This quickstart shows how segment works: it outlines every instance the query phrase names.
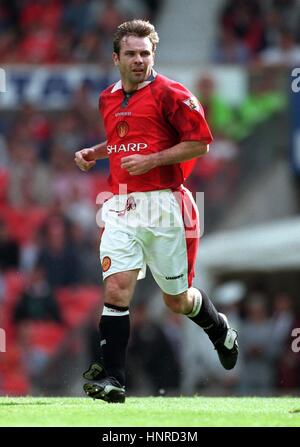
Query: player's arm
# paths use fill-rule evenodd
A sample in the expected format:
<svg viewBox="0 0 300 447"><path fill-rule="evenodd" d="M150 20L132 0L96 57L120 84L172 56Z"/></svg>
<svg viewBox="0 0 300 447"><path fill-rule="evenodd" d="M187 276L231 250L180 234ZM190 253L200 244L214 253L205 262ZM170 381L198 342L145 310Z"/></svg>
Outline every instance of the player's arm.
<svg viewBox="0 0 300 447"><path fill-rule="evenodd" d="M147 155L143 155L137 154L121 158L121 167L127 170L131 175L138 175L143 174L156 167L170 165L182 162L205 155L208 152L209 148L208 144L200 141L184 141L168 149L155 153Z"/></svg>
<svg viewBox="0 0 300 447"><path fill-rule="evenodd" d="M164 166L174 164L190 160L205 155L209 150L209 145L203 142L199 141L184 141L168 149L152 154L149 156L155 166L153 167Z"/></svg>
<svg viewBox="0 0 300 447"><path fill-rule="evenodd" d="M97 160L108 158L108 155L106 147L108 142L106 141L94 146L89 148L85 148L81 150L76 152L75 155L74 160L77 166L83 171L87 171L95 165Z"/></svg>

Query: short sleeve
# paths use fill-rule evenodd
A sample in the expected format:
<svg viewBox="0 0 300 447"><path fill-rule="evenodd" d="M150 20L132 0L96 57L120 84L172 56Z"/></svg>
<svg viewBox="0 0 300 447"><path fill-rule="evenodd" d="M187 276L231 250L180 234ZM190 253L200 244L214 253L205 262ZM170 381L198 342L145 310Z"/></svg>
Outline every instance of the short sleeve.
<svg viewBox="0 0 300 447"><path fill-rule="evenodd" d="M178 132L181 141L202 141L208 144L213 140L212 135L207 122L206 121L203 108L197 98L192 93L179 83L175 83L167 86L164 97L164 113L167 119L176 130Z"/></svg>

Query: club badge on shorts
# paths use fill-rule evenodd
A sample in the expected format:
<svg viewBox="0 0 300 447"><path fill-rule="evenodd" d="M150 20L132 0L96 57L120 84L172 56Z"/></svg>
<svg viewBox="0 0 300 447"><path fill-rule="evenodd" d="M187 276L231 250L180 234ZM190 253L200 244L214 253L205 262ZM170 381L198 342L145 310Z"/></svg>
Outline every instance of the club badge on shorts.
<svg viewBox="0 0 300 447"><path fill-rule="evenodd" d="M111 265L111 261L110 257L106 256L105 256L102 261L102 268L103 272L105 272L109 269Z"/></svg>

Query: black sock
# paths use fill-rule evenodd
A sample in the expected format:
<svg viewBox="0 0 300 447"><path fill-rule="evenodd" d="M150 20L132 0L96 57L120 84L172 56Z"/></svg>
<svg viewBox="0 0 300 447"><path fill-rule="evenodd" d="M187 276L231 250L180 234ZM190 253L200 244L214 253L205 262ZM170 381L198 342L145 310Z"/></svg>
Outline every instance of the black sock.
<svg viewBox="0 0 300 447"><path fill-rule="evenodd" d="M101 350L101 360L108 376L116 378L123 387L125 384L125 371L126 351L129 338L130 330L129 307L120 307L105 303L99 325Z"/></svg>
<svg viewBox="0 0 300 447"><path fill-rule="evenodd" d="M206 294L206 293L199 289L200 295L196 295L193 309L191 313L187 315L191 320L201 327L205 331L212 342L214 343L223 335L226 328L226 324L224 320L219 314L211 301Z"/></svg>

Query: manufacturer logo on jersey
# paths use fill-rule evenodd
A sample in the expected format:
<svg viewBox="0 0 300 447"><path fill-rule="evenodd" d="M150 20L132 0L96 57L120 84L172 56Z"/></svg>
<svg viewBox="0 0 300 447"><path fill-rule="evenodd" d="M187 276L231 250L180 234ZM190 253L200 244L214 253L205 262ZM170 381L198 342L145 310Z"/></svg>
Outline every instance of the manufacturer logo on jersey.
<svg viewBox="0 0 300 447"><path fill-rule="evenodd" d="M182 102L187 105L191 110L195 110L199 112L200 112L200 104L196 97L194 96L191 97L187 99Z"/></svg>
<svg viewBox="0 0 300 447"><path fill-rule="evenodd" d="M127 122L125 121L120 121L117 125L117 132L118 136L122 138L126 136L129 130L129 127Z"/></svg>
<svg viewBox="0 0 300 447"><path fill-rule="evenodd" d="M111 265L111 261L110 257L106 256L105 256L102 261L102 268L103 272L105 272L109 269Z"/></svg>
<svg viewBox="0 0 300 447"><path fill-rule="evenodd" d="M145 149L149 146L145 143L127 143L129 144L111 145L107 145L107 150L108 154L123 152L131 152L129 151L135 152L139 152L143 149Z"/></svg>
<svg viewBox="0 0 300 447"><path fill-rule="evenodd" d="M132 114L132 112L117 112L116 114L115 112L115 117L126 116L131 116Z"/></svg>

